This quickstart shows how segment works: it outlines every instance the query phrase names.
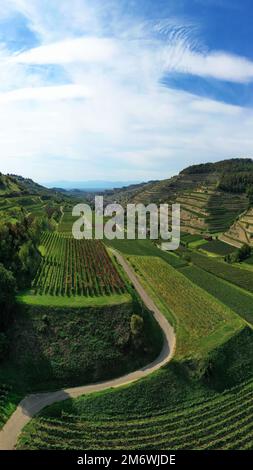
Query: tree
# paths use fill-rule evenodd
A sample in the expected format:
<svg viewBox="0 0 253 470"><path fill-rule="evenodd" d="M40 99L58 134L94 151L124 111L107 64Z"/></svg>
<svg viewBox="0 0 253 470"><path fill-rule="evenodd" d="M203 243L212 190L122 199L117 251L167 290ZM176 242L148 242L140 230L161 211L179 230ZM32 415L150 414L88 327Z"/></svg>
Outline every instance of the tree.
<svg viewBox="0 0 253 470"><path fill-rule="evenodd" d="M134 314L131 316L130 325L131 333L133 342L136 348L140 347L142 345L143 339L144 325L144 321L142 317L138 315Z"/></svg>
<svg viewBox="0 0 253 470"><path fill-rule="evenodd" d="M239 262L240 262L250 257L251 253L251 247L249 245L245 244L238 250L238 256Z"/></svg>
<svg viewBox="0 0 253 470"><path fill-rule="evenodd" d="M238 263L243 261L248 258L251 254L251 247L248 245L246 244L244 245L234 253L226 255L224 258L224 260L228 263Z"/></svg>
<svg viewBox="0 0 253 470"><path fill-rule="evenodd" d="M18 255L22 265L22 269L24 273L24 275L28 277L28 278L33 277L37 270L40 259L40 256L36 248L32 242L33 241L28 241L28 242L22 245L19 251Z"/></svg>
<svg viewBox="0 0 253 470"><path fill-rule="evenodd" d="M6 269L1 263L0 265L0 331L4 331L10 322L11 316L15 302L15 298L16 286L15 280L11 272Z"/></svg>
<svg viewBox="0 0 253 470"><path fill-rule="evenodd" d="M4 359L7 353L8 349L8 340L5 334L4 333L0 333L0 362Z"/></svg>

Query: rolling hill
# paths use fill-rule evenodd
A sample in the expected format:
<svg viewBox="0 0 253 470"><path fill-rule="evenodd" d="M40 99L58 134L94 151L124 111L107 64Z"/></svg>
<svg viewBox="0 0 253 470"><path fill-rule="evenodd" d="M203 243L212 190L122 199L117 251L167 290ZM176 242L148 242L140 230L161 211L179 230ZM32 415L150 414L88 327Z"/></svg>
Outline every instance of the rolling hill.
<svg viewBox="0 0 253 470"><path fill-rule="evenodd" d="M198 233L226 233L243 213L245 224L251 224L247 219L251 214L246 212L252 203L253 179L253 160L246 158L235 158L214 163L209 163L191 166L183 170L176 176L160 181L155 181L122 190L118 190L109 194L111 200L116 200L122 204L133 203L142 203L146 205L150 203L181 203L181 218L182 230L193 234ZM236 245L237 237L230 236L230 241ZM243 242L248 243L249 239L245 235ZM229 233L224 241L228 242Z"/></svg>

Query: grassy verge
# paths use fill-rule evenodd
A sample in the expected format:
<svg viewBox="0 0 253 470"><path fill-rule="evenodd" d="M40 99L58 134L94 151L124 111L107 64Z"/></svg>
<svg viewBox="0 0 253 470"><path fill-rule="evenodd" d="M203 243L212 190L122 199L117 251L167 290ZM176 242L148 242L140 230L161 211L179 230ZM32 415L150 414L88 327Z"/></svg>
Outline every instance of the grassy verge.
<svg viewBox="0 0 253 470"><path fill-rule="evenodd" d="M68 307L72 308L104 306L122 304L131 300L130 295L126 293L124 294L117 294L105 296L92 297L78 296L64 296L40 295L34 295L28 292L17 295L17 299L19 303L37 306L60 307Z"/></svg>

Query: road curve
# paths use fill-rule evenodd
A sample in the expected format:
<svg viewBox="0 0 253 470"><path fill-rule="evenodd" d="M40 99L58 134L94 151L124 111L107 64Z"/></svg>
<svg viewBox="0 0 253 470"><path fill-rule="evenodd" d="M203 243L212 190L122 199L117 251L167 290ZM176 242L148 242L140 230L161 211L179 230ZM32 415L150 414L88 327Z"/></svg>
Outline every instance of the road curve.
<svg viewBox="0 0 253 470"><path fill-rule="evenodd" d="M75 398L88 393L100 391L110 388L114 388L131 383L148 375L160 368L170 361L174 353L176 343L176 339L174 330L146 292L137 278L133 270L125 260L122 255L113 250L114 254L146 306L153 314L164 333L164 342L162 350L158 357L150 364L136 371L130 373L118 378L99 383L66 389L53 392L33 394L26 396L20 403L15 411L0 432L0 450L14 450L18 438L23 428L32 418L35 415L45 407L54 403L62 401L69 398Z"/></svg>

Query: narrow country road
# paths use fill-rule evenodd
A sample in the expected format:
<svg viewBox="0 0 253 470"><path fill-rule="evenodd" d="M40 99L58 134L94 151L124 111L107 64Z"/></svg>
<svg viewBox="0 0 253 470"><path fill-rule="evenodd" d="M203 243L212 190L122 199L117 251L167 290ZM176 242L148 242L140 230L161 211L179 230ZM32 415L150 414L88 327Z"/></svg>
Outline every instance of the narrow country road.
<svg viewBox="0 0 253 470"><path fill-rule="evenodd" d="M15 411L0 432L0 450L14 450L18 438L23 428L31 419L36 414L45 407L54 403L62 401L69 398L75 398L88 393L100 391L125 385L147 376L161 367L170 361L174 353L176 341L174 330L146 292L137 278L132 268L130 267L121 254L113 250L115 256L148 309L152 311L154 316L164 333L164 341L163 348L159 356L150 364L136 371L130 373L118 378L99 383L61 390L54 392L32 394L24 398L20 403Z"/></svg>

